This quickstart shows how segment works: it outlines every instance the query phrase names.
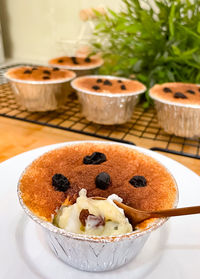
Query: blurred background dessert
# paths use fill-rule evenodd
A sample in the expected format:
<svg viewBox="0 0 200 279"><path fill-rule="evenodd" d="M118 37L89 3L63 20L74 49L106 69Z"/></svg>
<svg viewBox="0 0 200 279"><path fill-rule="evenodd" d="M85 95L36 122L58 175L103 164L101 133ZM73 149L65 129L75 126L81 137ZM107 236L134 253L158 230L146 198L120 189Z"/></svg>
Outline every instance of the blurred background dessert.
<svg viewBox="0 0 200 279"><path fill-rule="evenodd" d="M32 111L47 111L54 110L58 108L65 103L66 100L69 93L69 81L73 79L76 75L74 72L67 70L56 68L40 66L35 67L27 66L21 66L23 67L12 68L8 70L5 74L5 76L11 85L17 101L20 105L24 106L27 110Z"/></svg>

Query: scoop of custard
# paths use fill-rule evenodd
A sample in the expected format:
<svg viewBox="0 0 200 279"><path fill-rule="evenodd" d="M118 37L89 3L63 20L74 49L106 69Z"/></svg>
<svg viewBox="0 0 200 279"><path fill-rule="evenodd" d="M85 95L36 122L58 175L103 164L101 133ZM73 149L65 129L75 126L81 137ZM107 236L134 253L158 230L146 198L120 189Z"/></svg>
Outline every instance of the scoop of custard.
<svg viewBox="0 0 200 279"><path fill-rule="evenodd" d="M114 195L109 196L106 200L95 200L86 196L87 193L85 189L83 189L79 192L79 196L76 201L73 205L66 206L62 206L57 215L54 222L58 227L70 232L81 234L99 236L110 236L123 234L128 233L133 231L133 229L127 218L125 217L124 212L121 208L117 207L113 201L115 199L122 201L118 196Z"/></svg>

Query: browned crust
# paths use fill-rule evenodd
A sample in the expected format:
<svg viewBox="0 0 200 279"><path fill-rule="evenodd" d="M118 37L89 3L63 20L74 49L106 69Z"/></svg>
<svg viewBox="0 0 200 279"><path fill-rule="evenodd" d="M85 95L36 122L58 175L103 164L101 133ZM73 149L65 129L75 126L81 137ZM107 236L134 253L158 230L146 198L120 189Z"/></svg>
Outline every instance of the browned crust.
<svg viewBox="0 0 200 279"><path fill-rule="evenodd" d="M122 94L138 92L145 91L145 86L141 83L139 81L127 79L123 79L121 78L115 79L107 77L105 78L101 76L97 77L89 77L85 76L87 77L80 77L75 80L73 84L76 88L80 88L82 90L98 93L118 93ZM111 82L112 85L106 85L103 83L107 80ZM100 88L96 90L92 87L97 86ZM102 81L101 83L97 82L98 79L101 79ZM124 85L126 89L121 89Z"/></svg>
<svg viewBox="0 0 200 279"><path fill-rule="evenodd" d="M62 57L57 57L50 60L47 62L51 65L61 66L78 67L76 68L83 67L92 67L92 66L96 67L101 65L103 61L102 60L101 58L97 57L90 57L90 62L86 62L85 59L87 57L80 57L76 56L76 60L78 63L79 64L74 64L72 58L69 56L60 56Z"/></svg>
<svg viewBox="0 0 200 279"><path fill-rule="evenodd" d="M26 66L21 66L23 67L12 68L7 71L6 75L11 78L19 80L32 81L41 81L60 80L74 77L74 72L72 71L67 70L63 69L55 70L51 67L40 66L36 67ZM29 71L32 73L25 73L25 71ZM49 74L44 71L47 71L51 74ZM44 78L44 77L48 77L49 78Z"/></svg>
<svg viewBox="0 0 200 279"><path fill-rule="evenodd" d="M67 202L75 202L79 192L83 188L87 189L88 196L98 196L107 197L111 194L114 193L122 197L125 203L136 208L146 210L155 210L173 207L175 199L176 193L175 183L173 178L165 168L155 160L132 149L116 145L107 145L87 143L83 144L69 146L48 152L32 163L27 169L23 175L20 182L20 189L22 193L22 197L24 202L32 212L44 219L51 220L52 216L65 200L68 196ZM56 173L61 173L69 179L71 187L66 193L55 191L52 185L52 176ZM91 154L96 151L102 152L106 155L107 161L99 165L83 165L83 157ZM95 177L102 171L109 173L111 177L112 183L107 190L101 190L95 187ZM135 188L128 181L135 175L143 175L147 180L147 186L142 188Z"/></svg>
<svg viewBox="0 0 200 279"><path fill-rule="evenodd" d="M200 105L200 86L196 84L186 83L177 82L173 82L171 83L157 84L152 87L150 91L150 95L154 98L158 100L168 101L171 102L179 104L183 104ZM181 99L179 98L177 99L173 97L176 92L180 92L184 94L187 98L188 99ZM172 92L166 93L162 90L166 87L171 88ZM191 94L186 91L188 90L192 90L196 93L195 94Z"/></svg>

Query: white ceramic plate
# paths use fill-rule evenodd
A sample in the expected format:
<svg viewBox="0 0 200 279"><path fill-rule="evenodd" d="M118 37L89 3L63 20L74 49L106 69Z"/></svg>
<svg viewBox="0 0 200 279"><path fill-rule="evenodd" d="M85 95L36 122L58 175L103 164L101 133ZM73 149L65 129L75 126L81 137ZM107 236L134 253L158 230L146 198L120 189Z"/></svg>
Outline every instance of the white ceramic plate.
<svg viewBox="0 0 200 279"><path fill-rule="evenodd" d="M19 204L16 193L16 188L17 182L22 171L30 162L43 153L54 148L65 145L64 143L44 147L27 152L10 159L0 165L0 244L0 279L65 279L69 278L80 279L134 279L161 279L194 279L199 278L200 242L200 215L185 216L172 218L162 227L151 235L140 254L132 262L121 268L113 271L100 273L91 273L80 271L66 265L54 256L50 250L46 242L45 235L42 229L25 215ZM173 160L152 151L145 150L146 153L161 161L173 174L178 183L180 195L179 198L179 207L196 205L200 205L200 177L182 165ZM144 151L144 149L137 147L132 147L138 150Z"/></svg>

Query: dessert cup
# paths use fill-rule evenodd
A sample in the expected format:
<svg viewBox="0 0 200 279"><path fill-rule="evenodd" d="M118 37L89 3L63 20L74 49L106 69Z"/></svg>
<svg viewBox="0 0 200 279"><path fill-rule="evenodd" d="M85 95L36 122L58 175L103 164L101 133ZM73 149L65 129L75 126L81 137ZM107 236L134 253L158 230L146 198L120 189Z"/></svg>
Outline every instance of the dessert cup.
<svg viewBox="0 0 200 279"><path fill-rule="evenodd" d="M182 137L195 138L200 137L200 104L195 104L194 102L190 104L188 100L186 104L182 100L179 102L162 98L159 96L155 95L153 91L154 87L149 91L150 97L154 100L155 106L157 111L158 121L160 125L167 133ZM166 83L167 86L174 83Z"/></svg>
<svg viewBox="0 0 200 279"><path fill-rule="evenodd" d="M65 103L68 94L69 92L70 84L69 82L77 75L73 72L69 70L70 76L68 77L58 79L40 80L26 80L14 78L9 75L9 71L15 69L13 68L6 72L5 75L6 79L8 80L18 103L24 107L29 111L48 111L55 110Z"/></svg>
<svg viewBox="0 0 200 279"><path fill-rule="evenodd" d="M115 93L115 94L102 91L103 92L96 92L88 90L83 89L77 86L77 81L80 79L78 78L71 82L71 86L77 91L78 97L82 107L82 114L90 121L95 123L107 125L122 124L127 122L131 117L133 113L136 104L137 104L140 93L141 95L147 88L141 83L142 87L140 90L127 93ZM93 75L89 76L85 76L85 78L95 78L97 79L102 78L110 80L110 81L119 79L125 82L129 79L119 77L109 76L102 76Z"/></svg>
<svg viewBox="0 0 200 279"><path fill-rule="evenodd" d="M20 178L17 191L20 203L26 214L41 226L42 226L46 233L49 245L56 256L64 262L78 269L86 271L105 271L115 269L127 263L135 257L141 250L152 231L157 229L167 221L167 218L153 219L146 224L133 232L122 235L114 236L90 236L77 234L68 232L53 225L52 223L40 218L29 209L25 204L22 197L22 193L20 189L20 184L21 178ZM70 142L65 145L69 147L74 146L77 148L84 143L101 144L105 146L109 145L113 145L113 143L103 142L92 142ZM161 163L154 159L158 163L164 168L170 176L176 189L176 196L174 202L174 207L176 207L178 200L178 192L176 183L173 177L165 167ZM134 146L123 145L131 150L134 149ZM141 152L140 153L153 158L145 153ZM120 146L123 144L114 144ZM25 170L21 177L27 171Z"/></svg>

